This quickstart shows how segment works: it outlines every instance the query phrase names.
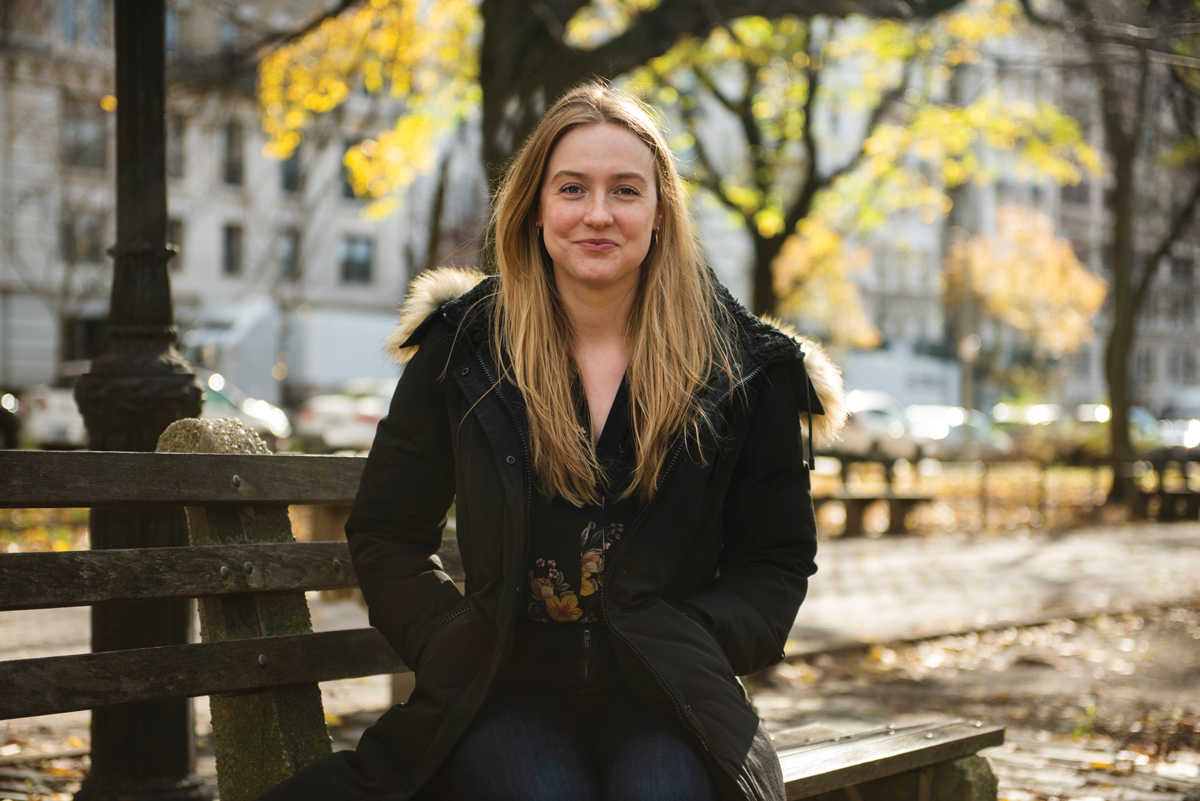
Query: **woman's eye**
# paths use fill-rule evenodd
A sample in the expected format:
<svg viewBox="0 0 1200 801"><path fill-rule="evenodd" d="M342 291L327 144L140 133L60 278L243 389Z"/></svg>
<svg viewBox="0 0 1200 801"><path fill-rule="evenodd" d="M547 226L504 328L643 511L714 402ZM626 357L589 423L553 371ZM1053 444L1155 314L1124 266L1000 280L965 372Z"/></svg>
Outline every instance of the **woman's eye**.
<svg viewBox="0 0 1200 801"><path fill-rule="evenodd" d="M639 193L634 189L630 187L623 187L618 190L618 194L625 196L637 196Z"/></svg>
<svg viewBox="0 0 1200 801"><path fill-rule="evenodd" d="M568 194L577 194L583 191L582 187L575 185L570 185L563 187L562 192Z"/></svg>

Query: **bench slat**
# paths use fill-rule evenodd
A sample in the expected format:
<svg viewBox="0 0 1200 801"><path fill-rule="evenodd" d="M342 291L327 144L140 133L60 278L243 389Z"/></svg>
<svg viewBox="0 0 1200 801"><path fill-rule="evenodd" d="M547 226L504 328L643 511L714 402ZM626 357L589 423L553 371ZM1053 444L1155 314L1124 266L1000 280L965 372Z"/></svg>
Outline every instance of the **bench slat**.
<svg viewBox="0 0 1200 801"><path fill-rule="evenodd" d="M108 452L0 451L0 508L52 508L232 504L347 504L354 500L365 459L354 457ZM234 475L240 477L240 486L233 487Z"/></svg>
<svg viewBox="0 0 1200 801"><path fill-rule="evenodd" d="M356 586L357 581L346 542L324 542L224 545L67 552L0 554L0 611L83 606L122 601L214 597L247 593L322 590ZM463 573L456 540L445 539L438 553L450 577L461 582ZM229 578L221 577L222 565L229 568ZM243 569L247 561L254 566L249 574Z"/></svg>
<svg viewBox="0 0 1200 801"><path fill-rule="evenodd" d="M106 550L94 551L0 554L0 611L88 605L121 601L203 597L252 592L331 589L355 585L356 579L346 542L327 542ZM222 565L229 568L229 578L221 577ZM254 567L249 575L243 567L248 561ZM339 569L333 569L334 559L339 561Z"/></svg>
<svg viewBox="0 0 1200 801"><path fill-rule="evenodd" d="M237 640L0 662L0 720L124 705L134 703L259 690L265 688L408 671L386 640L373 628ZM266 656L266 668L259 665L260 656Z"/></svg>
<svg viewBox="0 0 1200 801"><path fill-rule="evenodd" d="M804 798L974 754L981 749L1002 744L1004 740L1004 727L978 726L973 723L956 720L890 730L884 729L779 751L789 801Z"/></svg>

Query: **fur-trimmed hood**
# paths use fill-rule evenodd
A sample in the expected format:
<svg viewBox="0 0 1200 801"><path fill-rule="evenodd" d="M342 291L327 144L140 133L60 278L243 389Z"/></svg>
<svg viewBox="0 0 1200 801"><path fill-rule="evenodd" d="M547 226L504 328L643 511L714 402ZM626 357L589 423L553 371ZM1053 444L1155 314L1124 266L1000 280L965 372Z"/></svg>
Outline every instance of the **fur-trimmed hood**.
<svg viewBox="0 0 1200 801"><path fill-rule="evenodd" d="M803 355L803 363L822 413L816 414L813 436L817 446L828 446L837 440L848 414L844 399L841 371L816 341L798 334L792 327L769 318L760 319L752 316L722 287L718 287L718 295L741 325L743 340L752 347L779 354L782 348L798 346ZM388 358L398 364L408 363L419 347L419 331L435 312L473 290L486 276L474 270L446 267L423 272L412 281L408 294L399 311L397 328L385 339L384 349ZM801 411L801 424L807 434L807 414ZM785 336L792 344L783 344Z"/></svg>

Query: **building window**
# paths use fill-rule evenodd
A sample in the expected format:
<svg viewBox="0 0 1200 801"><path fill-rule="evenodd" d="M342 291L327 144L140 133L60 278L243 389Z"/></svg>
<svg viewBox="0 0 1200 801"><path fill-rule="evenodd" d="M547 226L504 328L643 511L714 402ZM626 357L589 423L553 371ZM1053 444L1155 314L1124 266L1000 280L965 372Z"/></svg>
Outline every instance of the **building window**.
<svg viewBox="0 0 1200 801"><path fill-rule="evenodd" d="M63 213L60 228L60 249L63 260L69 264L80 263L97 264L102 262L104 254L103 239L103 218L102 214L67 211Z"/></svg>
<svg viewBox="0 0 1200 801"><path fill-rule="evenodd" d="M231 20L225 20L221 22L219 29L219 48L221 55L228 58L236 55L239 47L240 36L240 32L238 24Z"/></svg>
<svg viewBox="0 0 1200 801"><path fill-rule="evenodd" d="M1073 203L1083 205L1088 204L1090 197L1090 184L1084 180L1076 184L1064 184L1061 189L1061 198L1064 203Z"/></svg>
<svg viewBox="0 0 1200 801"><path fill-rule="evenodd" d="M1134 376L1136 381L1143 384L1148 384L1154 382L1155 372L1155 352L1151 350L1141 350L1136 354L1134 365Z"/></svg>
<svg viewBox="0 0 1200 801"><path fill-rule="evenodd" d="M347 142L344 144L342 166L342 181L341 183L342 197L351 200L357 199L354 189L351 172L345 165L345 155L357 144L352 142Z"/></svg>
<svg viewBox="0 0 1200 801"><path fill-rule="evenodd" d="M186 163L184 145L185 140L186 124L184 116L180 114L169 114L166 119L166 141L167 175L172 178L180 178L184 176Z"/></svg>
<svg viewBox="0 0 1200 801"><path fill-rule="evenodd" d="M1170 367L1170 377L1175 384L1193 385L1200 381L1196 356L1191 350L1180 349L1173 352Z"/></svg>
<svg viewBox="0 0 1200 801"><path fill-rule="evenodd" d="M1091 376L1091 350L1087 347L1082 347L1075 355L1075 371L1076 377L1082 380L1088 380Z"/></svg>
<svg viewBox="0 0 1200 801"><path fill-rule="evenodd" d="M227 275L240 275L243 267L243 227L236 225L225 225L223 231L223 272Z"/></svg>
<svg viewBox="0 0 1200 801"><path fill-rule="evenodd" d="M1170 261L1170 268L1171 276L1176 279L1191 282L1194 276L1194 259L1189 256L1173 256Z"/></svg>
<svg viewBox="0 0 1200 801"><path fill-rule="evenodd" d="M341 267L342 283L370 284L372 277L373 245L373 238L365 236L347 235L342 238L339 247L339 259Z"/></svg>
<svg viewBox="0 0 1200 801"><path fill-rule="evenodd" d="M287 280L296 280L300 275L299 255L300 251L300 230L289 226L281 231L278 241L278 255L281 277Z"/></svg>
<svg viewBox="0 0 1200 801"><path fill-rule="evenodd" d="M165 10L165 25L164 30L165 48L168 60L178 51L180 25L178 9L173 6L169 5Z"/></svg>
<svg viewBox="0 0 1200 801"><path fill-rule="evenodd" d="M174 218L168 220L167 229L167 244L176 250L175 254L168 263L171 269L177 272L182 270L183 263L182 259L183 237L183 224L181 220Z"/></svg>
<svg viewBox="0 0 1200 801"><path fill-rule="evenodd" d="M281 187L284 192L290 194L299 193L303 187L303 180L300 148L296 147L288 158L281 162Z"/></svg>
<svg viewBox="0 0 1200 801"><path fill-rule="evenodd" d="M62 125L60 131L60 157L65 165L103 170L107 164L107 121L106 114L98 103L81 103L69 98L64 98L62 112Z"/></svg>
<svg viewBox="0 0 1200 801"><path fill-rule="evenodd" d="M108 318L70 318L63 322L63 356L66 361L93 359L103 354L108 348Z"/></svg>
<svg viewBox="0 0 1200 801"><path fill-rule="evenodd" d="M60 33L65 44L98 47L105 43L107 12L107 0L59 0L60 20Z"/></svg>
<svg viewBox="0 0 1200 801"><path fill-rule="evenodd" d="M226 184L233 185L242 185L244 177L244 129L240 122L230 122L225 125L223 136L223 179Z"/></svg>

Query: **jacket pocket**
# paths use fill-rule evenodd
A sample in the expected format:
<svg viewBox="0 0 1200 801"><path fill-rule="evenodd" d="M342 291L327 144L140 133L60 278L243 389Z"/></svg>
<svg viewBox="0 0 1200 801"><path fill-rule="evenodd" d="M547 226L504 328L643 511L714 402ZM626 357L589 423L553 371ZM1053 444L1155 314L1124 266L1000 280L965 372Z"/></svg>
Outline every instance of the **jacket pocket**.
<svg viewBox="0 0 1200 801"><path fill-rule="evenodd" d="M435 624L425 645L421 652L421 656L414 672L419 672L420 668L428 662L430 657L436 650L447 631L455 628L457 622L462 624L464 616L473 610L470 602L465 600L461 605L446 615Z"/></svg>

